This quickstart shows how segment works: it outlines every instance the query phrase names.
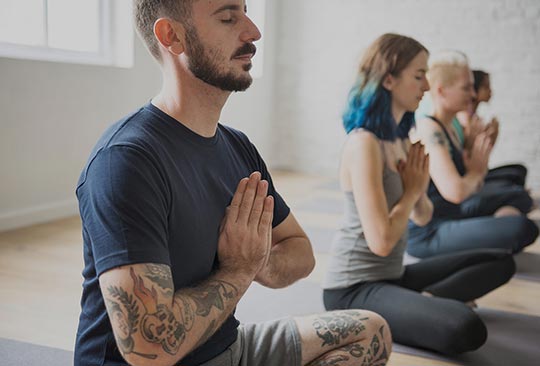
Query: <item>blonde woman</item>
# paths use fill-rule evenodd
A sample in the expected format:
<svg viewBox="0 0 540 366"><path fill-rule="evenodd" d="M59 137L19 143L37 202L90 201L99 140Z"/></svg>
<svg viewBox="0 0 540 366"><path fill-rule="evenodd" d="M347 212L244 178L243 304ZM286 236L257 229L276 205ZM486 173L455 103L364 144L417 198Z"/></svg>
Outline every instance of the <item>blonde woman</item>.
<svg viewBox="0 0 540 366"><path fill-rule="evenodd" d="M417 122L415 134L425 145L430 155L430 172L431 180L428 192L434 207L433 219L423 227L411 222L409 226L408 253L414 256L423 258L466 250L491 248L513 253L521 251L524 247L533 243L538 235L538 227L524 215L531 209L532 201L527 192L520 186L511 186L498 189L491 187L483 188L490 154L493 144L488 130L477 135L470 149L462 150L456 130L453 123L457 113L466 109L476 95L474 88L474 80L465 55L456 51L448 51L435 56L431 61L427 76L431 87L430 91L433 102L433 111L429 116Z"/></svg>

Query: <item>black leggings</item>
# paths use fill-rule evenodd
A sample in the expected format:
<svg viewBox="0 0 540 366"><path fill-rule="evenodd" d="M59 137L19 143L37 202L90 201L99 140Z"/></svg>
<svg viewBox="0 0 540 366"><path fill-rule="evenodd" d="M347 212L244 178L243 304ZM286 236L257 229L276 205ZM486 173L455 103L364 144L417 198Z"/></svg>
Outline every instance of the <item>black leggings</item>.
<svg viewBox="0 0 540 366"><path fill-rule="evenodd" d="M525 185L527 174L527 168L520 164L511 164L494 168L489 170L487 175L485 178L485 183L492 182L497 182L504 185L518 185L523 187Z"/></svg>
<svg viewBox="0 0 540 366"><path fill-rule="evenodd" d="M501 186L494 183L486 183L480 191L461 203L460 208L462 217L474 217L492 215L500 208L506 206L510 206L518 209L521 213L526 214L532 210L533 200L529 193L523 187L515 185L507 186Z"/></svg>
<svg viewBox="0 0 540 366"><path fill-rule="evenodd" d="M529 219L524 214L532 208L532 200L530 196L523 188L514 185L510 187L487 187L461 204L461 217L452 219L444 218L434 218L432 222L424 228L413 228L415 233L426 231L430 235L409 235L407 251L410 255L421 258L426 258L438 255L473 249L487 249L491 248L505 250L512 253L520 252L527 246L534 243L539 234L539 230L535 223ZM520 210L524 215L498 217L491 216L502 206L511 206Z"/></svg>
<svg viewBox="0 0 540 366"><path fill-rule="evenodd" d="M487 340L487 329L476 313L463 303L479 298L507 282L515 272L515 264L511 255L498 251L469 251L427 259L406 267L404 274L399 280L360 283L344 289L324 290L323 296L325 308L329 310L344 309L364 309L373 311L385 318L391 329L394 340L401 344L433 350L446 354L456 354L474 350L480 347ZM434 297L422 295L424 291L431 293Z"/></svg>

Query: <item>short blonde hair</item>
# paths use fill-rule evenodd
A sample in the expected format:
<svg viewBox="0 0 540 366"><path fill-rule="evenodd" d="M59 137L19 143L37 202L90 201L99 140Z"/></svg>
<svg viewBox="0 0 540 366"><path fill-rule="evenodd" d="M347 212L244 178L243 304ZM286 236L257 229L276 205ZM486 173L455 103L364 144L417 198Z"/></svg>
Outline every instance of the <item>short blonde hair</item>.
<svg viewBox="0 0 540 366"><path fill-rule="evenodd" d="M429 64L429 69L426 76L430 85L435 86L433 85L451 86L455 82L460 71L464 68L469 68L469 62L467 56L462 52L454 50L448 50L437 53L430 57Z"/></svg>

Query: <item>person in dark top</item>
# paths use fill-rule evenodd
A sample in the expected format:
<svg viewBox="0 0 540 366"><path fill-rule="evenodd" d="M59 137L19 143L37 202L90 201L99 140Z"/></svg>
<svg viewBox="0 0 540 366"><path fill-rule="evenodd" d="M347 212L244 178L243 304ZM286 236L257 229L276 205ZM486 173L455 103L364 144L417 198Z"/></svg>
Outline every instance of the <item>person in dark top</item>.
<svg viewBox="0 0 540 366"><path fill-rule="evenodd" d="M471 148L463 151L452 122L458 112L464 110L474 97L473 78L465 55L456 51L447 51L436 56L431 62L428 74L433 102L433 113L425 118L417 122L416 132L413 138L422 140L430 155L430 172L431 180L428 191L429 196L434 206L433 218L428 225L421 227L412 222L409 223L408 253L413 256L423 258L466 250L490 248L516 253L534 242L538 235L538 227L526 215L532 208L532 199L523 186L513 184L501 186L493 185L484 185L488 166L488 162L493 143L489 132L485 131L477 135Z"/></svg>
<svg viewBox="0 0 540 366"><path fill-rule="evenodd" d="M254 146L242 132L218 123L221 111L231 92L247 90L252 81L249 71L256 49L254 43L261 35L246 13L245 1L239 0L200 1L138 0L134 2L137 31L161 67L163 82L162 91L147 104L110 127L97 143L80 177L76 191L82 220L85 264L81 311L75 349L75 365L207 365L321 365L339 361L343 365L385 365L391 351L391 336L386 322L375 313L359 310L333 312L296 318L287 318L258 324L240 325L234 314L235 307L253 281L272 288L285 287L308 275L315 265L310 242L276 189L264 162Z"/></svg>
<svg viewBox="0 0 540 366"><path fill-rule="evenodd" d="M467 109L458 113L457 116L458 124L454 126L463 137L463 148L469 150L473 144L474 140L478 134L485 131L488 135L493 145L496 143L499 135L499 122L497 118L493 116L487 124L477 113L478 108L481 103L488 103L492 96L491 82L489 73L482 70L473 70L474 86L475 95ZM523 164L516 163L499 166L489 169L483 181L489 186L496 187L514 185L525 186L527 174L527 169Z"/></svg>

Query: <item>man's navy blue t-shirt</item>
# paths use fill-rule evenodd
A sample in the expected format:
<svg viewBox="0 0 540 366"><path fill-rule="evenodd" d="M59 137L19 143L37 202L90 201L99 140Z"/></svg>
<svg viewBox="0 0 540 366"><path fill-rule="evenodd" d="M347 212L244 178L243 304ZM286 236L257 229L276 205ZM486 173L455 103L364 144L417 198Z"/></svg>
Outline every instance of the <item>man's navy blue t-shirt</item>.
<svg viewBox="0 0 540 366"><path fill-rule="evenodd" d="M244 134L234 129L219 124L215 136L207 139L195 133L153 105L149 103L135 113L118 122L106 131L94 149L80 177L77 192L83 227L84 255L85 267L81 311L75 349L75 365L117 365L125 363L117 348L97 278L106 271L119 266L140 263L156 263L170 266L175 290L194 285L210 276L216 267L219 226L240 180L258 170L269 183L269 194L274 197L275 203L273 226L277 226L289 215L289 209L275 189L265 164L255 148ZM188 366L197 365L218 355L236 340L238 322L232 314L209 340L182 360L182 365Z"/></svg>

